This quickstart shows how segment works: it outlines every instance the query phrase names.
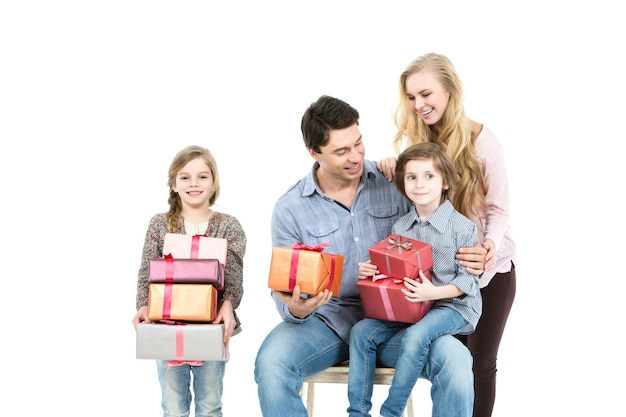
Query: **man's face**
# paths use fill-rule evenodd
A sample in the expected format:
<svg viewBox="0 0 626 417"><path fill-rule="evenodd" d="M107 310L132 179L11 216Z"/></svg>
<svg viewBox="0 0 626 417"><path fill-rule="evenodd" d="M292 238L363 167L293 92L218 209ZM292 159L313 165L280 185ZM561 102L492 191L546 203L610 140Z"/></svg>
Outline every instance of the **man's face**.
<svg viewBox="0 0 626 417"><path fill-rule="evenodd" d="M315 160L319 163L321 172L318 173L323 177L332 180L346 182L360 181L363 170L363 163L365 150L361 134L357 123L347 128L336 130L332 130L329 135L329 141L327 145L320 148L321 153L317 153L310 149L309 151Z"/></svg>

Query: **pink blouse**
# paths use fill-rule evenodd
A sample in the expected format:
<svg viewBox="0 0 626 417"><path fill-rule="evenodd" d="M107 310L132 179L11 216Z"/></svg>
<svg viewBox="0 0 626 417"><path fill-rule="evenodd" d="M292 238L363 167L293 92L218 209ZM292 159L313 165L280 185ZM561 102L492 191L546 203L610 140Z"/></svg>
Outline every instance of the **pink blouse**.
<svg viewBox="0 0 626 417"><path fill-rule="evenodd" d="M480 279L480 288L486 287L496 273L510 272L512 262L516 262L516 245L511 234L511 229L509 221L510 216L509 197L509 186L503 148L501 144L492 132L483 126L482 130L479 134L475 143L475 150L483 171L488 188L486 199L487 210L483 217L487 220L484 225L475 216L469 217L479 226L478 238L481 243L488 238L493 240L497 249L497 261L495 267L488 271L484 272Z"/></svg>

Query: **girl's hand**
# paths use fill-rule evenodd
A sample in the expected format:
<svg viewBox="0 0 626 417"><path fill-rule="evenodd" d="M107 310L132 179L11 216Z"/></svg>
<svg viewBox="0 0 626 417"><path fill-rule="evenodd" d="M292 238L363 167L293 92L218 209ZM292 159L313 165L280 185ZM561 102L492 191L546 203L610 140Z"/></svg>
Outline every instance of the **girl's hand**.
<svg viewBox="0 0 626 417"><path fill-rule="evenodd" d="M233 309L232 304L229 300L224 300L217 314L215 319L211 324L219 324L223 323L224 327L224 345L227 347L230 339L234 330L236 326L236 322Z"/></svg>
<svg viewBox="0 0 626 417"><path fill-rule="evenodd" d="M152 323L148 315L148 306L142 306L137 312L133 318L132 321L133 325L136 331L137 324L141 323L142 322L148 323Z"/></svg>

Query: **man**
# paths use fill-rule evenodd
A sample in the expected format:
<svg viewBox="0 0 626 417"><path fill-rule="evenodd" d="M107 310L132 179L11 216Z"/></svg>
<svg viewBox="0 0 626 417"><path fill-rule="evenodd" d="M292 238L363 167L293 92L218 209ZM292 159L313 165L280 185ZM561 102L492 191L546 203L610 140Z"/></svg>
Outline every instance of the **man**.
<svg viewBox="0 0 626 417"><path fill-rule="evenodd" d="M305 111L300 125L306 148L315 161L311 172L295 184L276 203L271 217L272 247L291 247L296 241L311 246L329 244L323 251L345 256L340 293L337 297L327 290L312 296L301 296L299 286L291 293L271 291L282 320L266 337L259 349L255 364L255 377L263 417L309 417L299 393L303 378L347 360L349 355L348 341L352 326L364 316L358 289L358 263L369 259L369 248L390 234L393 223L411 209L409 203L377 169L375 162L364 159L365 149L359 126L359 112L346 103L333 97L322 96ZM432 382L433 414L449 417L472 415L473 401L472 358L467 349L454 336L441 336L433 342L427 364L422 376ZM456 255L472 273L483 273L485 248L463 248L466 253ZM394 339L379 348L379 364L393 368L398 358L400 344Z"/></svg>

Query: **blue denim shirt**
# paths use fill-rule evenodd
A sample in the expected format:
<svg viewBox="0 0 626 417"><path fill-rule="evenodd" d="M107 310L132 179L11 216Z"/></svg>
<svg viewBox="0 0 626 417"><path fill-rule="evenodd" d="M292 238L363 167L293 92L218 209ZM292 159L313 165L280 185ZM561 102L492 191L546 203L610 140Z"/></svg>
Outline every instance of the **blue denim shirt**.
<svg viewBox="0 0 626 417"><path fill-rule="evenodd" d="M351 327L364 316L357 285L358 279L358 262L369 260L369 248L390 234L393 224L402 216L409 212L411 207L407 199L397 191L393 182L389 182L377 169L375 162L364 160L364 176L358 188L352 207L349 208L325 195L317 185L314 174L318 166L315 162L311 172L291 187L277 201L273 210L271 223L272 247L291 247L297 241L310 246L327 243L324 252L344 255L344 263L339 296L333 296L328 303L318 308L313 314L319 317L344 340L348 343ZM286 304L272 294L279 313L284 321L299 323L308 319L297 318L290 314Z"/></svg>
<svg viewBox="0 0 626 417"><path fill-rule="evenodd" d="M445 200L426 220L421 221L414 210L403 217L393 226L393 233L409 238L430 244L432 248L433 261L434 265L431 269L432 283L437 286L453 284L466 294L456 297L437 300L436 304L450 307L456 310L463 316L467 324L460 334L468 334L474 331L482 312L482 300L479 285L479 277L470 273L460 265L455 255L461 247L471 247L475 245L477 236L477 227L471 220L456 211L449 200Z"/></svg>

